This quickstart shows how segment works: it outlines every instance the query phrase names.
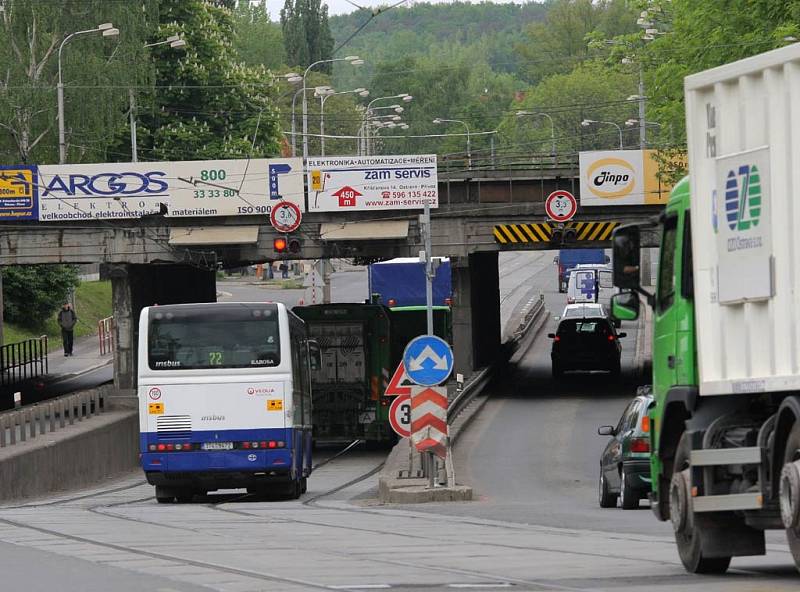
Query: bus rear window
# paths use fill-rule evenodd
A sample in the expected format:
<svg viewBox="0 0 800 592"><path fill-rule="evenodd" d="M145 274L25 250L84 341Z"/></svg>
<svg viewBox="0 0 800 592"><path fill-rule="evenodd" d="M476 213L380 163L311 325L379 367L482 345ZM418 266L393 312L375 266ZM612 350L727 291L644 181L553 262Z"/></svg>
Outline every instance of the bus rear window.
<svg viewBox="0 0 800 592"><path fill-rule="evenodd" d="M150 310L148 346L148 365L153 370L271 367L280 364L280 343L277 308L273 305L231 306L214 305L186 308L158 307Z"/></svg>

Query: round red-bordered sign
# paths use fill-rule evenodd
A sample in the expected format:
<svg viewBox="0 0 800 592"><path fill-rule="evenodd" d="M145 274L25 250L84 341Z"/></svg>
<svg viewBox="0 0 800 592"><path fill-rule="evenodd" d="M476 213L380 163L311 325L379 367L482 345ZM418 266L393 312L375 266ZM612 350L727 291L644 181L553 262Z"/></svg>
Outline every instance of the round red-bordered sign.
<svg viewBox="0 0 800 592"><path fill-rule="evenodd" d="M270 214L270 220L271 224L278 232L287 233L294 232L300 225L302 219L302 215L299 206L292 202L283 201L272 207Z"/></svg>
<svg viewBox="0 0 800 592"><path fill-rule="evenodd" d="M411 419L411 397L408 395L402 395L395 398L392 403L389 410L389 418L391 427L399 437L404 438L410 437Z"/></svg>
<svg viewBox="0 0 800 592"><path fill-rule="evenodd" d="M545 202L545 210L548 217L555 222L565 222L573 218L577 211L577 201L573 195L568 191L564 190L556 190L549 195Z"/></svg>

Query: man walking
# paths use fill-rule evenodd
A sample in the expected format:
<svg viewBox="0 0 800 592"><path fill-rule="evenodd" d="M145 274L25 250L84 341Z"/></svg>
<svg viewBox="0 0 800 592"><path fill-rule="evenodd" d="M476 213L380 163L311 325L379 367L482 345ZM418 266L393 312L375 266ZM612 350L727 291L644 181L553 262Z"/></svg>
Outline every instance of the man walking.
<svg viewBox="0 0 800 592"><path fill-rule="evenodd" d="M74 327L78 319L76 313L73 311L70 303L65 303L59 312L58 319L58 323L61 328L64 353L65 356L72 356L73 352L73 335Z"/></svg>

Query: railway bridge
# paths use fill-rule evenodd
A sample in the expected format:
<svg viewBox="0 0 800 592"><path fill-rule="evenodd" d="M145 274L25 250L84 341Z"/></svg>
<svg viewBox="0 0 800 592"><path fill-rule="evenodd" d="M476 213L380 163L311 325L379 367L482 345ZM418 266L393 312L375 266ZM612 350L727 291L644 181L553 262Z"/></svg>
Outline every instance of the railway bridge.
<svg viewBox="0 0 800 592"><path fill-rule="evenodd" d="M51 263L104 263L112 280L113 306L116 325L115 382L119 388L135 387L137 320L142 307L155 303L207 302L216 300L216 270L287 258L296 259L352 258L365 261L375 258L416 257L423 247L419 211L395 211L332 213L307 213L294 237L300 241L300 252L289 255L275 254L272 241L280 236L264 216L240 216L205 218L173 218L155 215L138 219L0 223L0 266ZM620 225L652 219L662 206L583 207L580 203L577 163L569 161L519 163L500 169L488 163L476 163L472 168L439 166L439 207L431 213L432 255L452 257L454 293L453 324L457 368L464 373L484 365L497 353L500 343L498 253L503 250L543 250L563 248L609 248L612 230ZM568 224L574 231L566 244L545 215L544 202L549 193L559 189L571 191L579 201L578 213ZM655 233L644 236L642 247L658 246Z"/></svg>

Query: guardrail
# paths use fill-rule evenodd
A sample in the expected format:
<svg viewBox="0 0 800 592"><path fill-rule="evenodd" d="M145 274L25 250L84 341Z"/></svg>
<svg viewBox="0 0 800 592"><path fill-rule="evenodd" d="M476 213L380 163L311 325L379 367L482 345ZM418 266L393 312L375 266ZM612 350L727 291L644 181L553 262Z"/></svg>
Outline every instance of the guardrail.
<svg viewBox="0 0 800 592"><path fill-rule="evenodd" d="M0 386L8 386L20 383L26 380L48 373L48 337L44 335L40 337L0 346Z"/></svg>
<svg viewBox="0 0 800 592"><path fill-rule="evenodd" d="M497 370L507 362L518 348L520 343L531 328L545 312L544 298L541 294L539 301L529 310L520 326L514 333L514 337L503 345L503 350L494 363L482 369L472 377L469 383L465 385L449 403L447 417L449 426L474 398L489 382L494 376Z"/></svg>
<svg viewBox="0 0 800 592"><path fill-rule="evenodd" d="M113 329L113 316L111 317L103 318L98 321L98 332L100 355L105 355L113 353L114 348Z"/></svg>
<svg viewBox="0 0 800 592"><path fill-rule="evenodd" d="M0 448L14 445L61 429L103 412L104 408L104 400L101 392L95 388L89 391L65 396L12 411L0 413Z"/></svg>

